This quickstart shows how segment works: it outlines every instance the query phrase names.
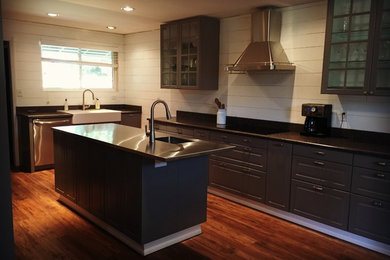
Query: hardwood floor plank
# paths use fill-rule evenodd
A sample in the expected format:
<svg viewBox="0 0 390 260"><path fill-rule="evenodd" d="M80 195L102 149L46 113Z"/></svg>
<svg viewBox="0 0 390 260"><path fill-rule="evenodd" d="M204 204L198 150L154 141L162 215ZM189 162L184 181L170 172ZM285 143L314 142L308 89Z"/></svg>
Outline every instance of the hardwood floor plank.
<svg viewBox="0 0 390 260"><path fill-rule="evenodd" d="M15 236L15 259L145 259L167 260L178 259L193 259L197 260L216 259L332 259L390 259L389 257L302 227L210 194L208 196L208 215L207 222L201 225L204 232L200 235L147 256L142 257L107 233L78 215L70 209L57 201L59 196L54 190L54 173L51 169L30 174L24 173L13 173L11 177L12 183L14 232Z"/></svg>

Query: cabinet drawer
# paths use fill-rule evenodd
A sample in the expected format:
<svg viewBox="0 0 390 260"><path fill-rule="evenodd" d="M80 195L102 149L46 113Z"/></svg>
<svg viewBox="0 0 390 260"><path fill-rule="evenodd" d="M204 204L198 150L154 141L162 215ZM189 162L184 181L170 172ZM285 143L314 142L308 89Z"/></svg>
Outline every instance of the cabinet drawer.
<svg viewBox="0 0 390 260"><path fill-rule="evenodd" d="M167 125L166 127L166 131L169 132L180 135L193 137L194 134L193 129L194 128L190 128L186 127L178 126Z"/></svg>
<svg viewBox="0 0 390 260"><path fill-rule="evenodd" d="M390 202L390 173L388 172L377 171L369 169L357 167L353 167L352 188L352 192L362 195L368 196L373 198L385 200Z"/></svg>
<svg viewBox="0 0 390 260"><path fill-rule="evenodd" d="M209 171L210 175L209 184L216 187L244 196L260 201L264 201L265 189L265 173L254 169L225 162L210 159L209 167Z"/></svg>
<svg viewBox="0 0 390 260"><path fill-rule="evenodd" d="M231 138L230 142L234 144L245 146L251 148L261 148L266 149L267 145L267 141L263 139L252 137L245 136L241 135L232 135Z"/></svg>
<svg viewBox="0 0 390 260"><path fill-rule="evenodd" d="M361 196L352 194L351 197L350 211L349 224L349 231L381 242L390 243L390 203L384 201L376 200Z"/></svg>
<svg viewBox="0 0 390 260"><path fill-rule="evenodd" d="M318 185L296 180L292 180L291 189L291 212L305 217L320 222L342 229L347 229L350 196L348 192L344 192L339 190L333 189Z"/></svg>
<svg viewBox="0 0 390 260"><path fill-rule="evenodd" d="M198 139L205 140L209 140L210 132L206 130L200 129L194 129L194 137Z"/></svg>
<svg viewBox="0 0 390 260"><path fill-rule="evenodd" d="M390 159L388 158L379 157L371 156L356 154L353 161L354 165L355 166L382 171L385 171L390 172Z"/></svg>
<svg viewBox="0 0 390 260"><path fill-rule="evenodd" d="M213 141L226 143L235 145L239 145L252 148L259 148L266 149L267 145L267 141L263 139L241 135L232 134L219 132L214 132L210 133L210 140Z"/></svg>
<svg viewBox="0 0 390 260"><path fill-rule="evenodd" d="M249 167L251 167L255 168L259 170L265 170L266 168L266 151L263 149L259 149L253 148L253 152L245 152L245 150L243 150L236 146L236 148L222 152L218 153L218 157L223 157L222 159L226 158L236 160L238 164L250 164Z"/></svg>
<svg viewBox="0 0 390 260"><path fill-rule="evenodd" d="M228 168L226 163L219 162L211 159L209 161L209 185L226 190L233 193L239 194L242 189L243 183L242 185L243 179L243 173L236 169Z"/></svg>
<svg viewBox="0 0 390 260"><path fill-rule="evenodd" d="M216 132L212 131L214 132L210 132L209 139L210 137L210 141L219 142L229 144L233 144L232 140L234 139L234 135L232 134L225 133L221 132Z"/></svg>
<svg viewBox="0 0 390 260"><path fill-rule="evenodd" d="M159 123L155 122L154 125L155 130L158 131L164 131L162 132L166 131L166 125Z"/></svg>
<svg viewBox="0 0 390 260"><path fill-rule="evenodd" d="M293 157L292 174L292 178L293 178L333 188L349 191L351 183L352 166L320 160L305 157L295 156Z"/></svg>
<svg viewBox="0 0 390 260"><path fill-rule="evenodd" d="M352 165L352 160L353 156L352 153L322 148L314 146L298 145L294 145L293 150L293 154L312 158L320 160L324 160L341 163L348 164Z"/></svg>
<svg viewBox="0 0 390 260"><path fill-rule="evenodd" d="M252 171L245 174L243 176L243 186L241 192L242 195L250 199L256 200L257 201L264 202L265 198L266 186L266 179L265 174L258 174L260 173L253 174L251 174L256 172Z"/></svg>

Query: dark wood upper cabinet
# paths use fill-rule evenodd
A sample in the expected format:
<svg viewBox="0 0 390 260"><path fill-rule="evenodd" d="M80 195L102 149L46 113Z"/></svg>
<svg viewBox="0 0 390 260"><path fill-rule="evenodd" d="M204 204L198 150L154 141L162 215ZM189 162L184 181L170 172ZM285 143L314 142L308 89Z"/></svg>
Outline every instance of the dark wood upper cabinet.
<svg viewBox="0 0 390 260"><path fill-rule="evenodd" d="M328 9L322 83L321 94L328 94L380 95L390 95L390 77L387 76L390 72L390 2L382 0L330 0L328 3Z"/></svg>
<svg viewBox="0 0 390 260"><path fill-rule="evenodd" d="M215 18L200 16L197 17L171 22L161 25L161 88L194 89L218 89L219 57L219 20Z"/></svg>

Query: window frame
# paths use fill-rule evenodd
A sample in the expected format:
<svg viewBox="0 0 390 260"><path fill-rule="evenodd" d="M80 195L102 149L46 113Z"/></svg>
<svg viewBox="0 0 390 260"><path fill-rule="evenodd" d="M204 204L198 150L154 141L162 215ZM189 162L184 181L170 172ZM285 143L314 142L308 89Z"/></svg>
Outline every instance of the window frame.
<svg viewBox="0 0 390 260"><path fill-rule="evenodd" d="M40 42L41 74L42 80L41 85L42 91L70 91L90 89L108 91L116 91L118 88L119 54L118 51L105 48L101 48L97 47L90 48L75 46L70 45L72 44L56 44L44 43ZM58 87L52 86L48 87L44 87L43 62L50 62L64 64L75 64L79 66L78 86L70 88ZM83 87L82 84L82 78L83 74L82 72L83 66L97 66L101 67L112 68L112 88L105 88ZM58 58L53 58L43 57L42 46L48 46L77 49L77 60L70 60ZM83 61L82 59L83 51L102 51L111 52L111 63L95 62Z"/></svg>

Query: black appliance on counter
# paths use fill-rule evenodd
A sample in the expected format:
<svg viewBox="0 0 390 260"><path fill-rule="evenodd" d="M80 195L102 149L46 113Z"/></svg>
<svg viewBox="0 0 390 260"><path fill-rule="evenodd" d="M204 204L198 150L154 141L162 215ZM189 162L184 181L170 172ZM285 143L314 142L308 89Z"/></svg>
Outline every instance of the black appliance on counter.
<svg viewBox="0 0 390 260"><path fill-rule="evenodd" d="M326 136L330 135L331 124L332 104L313 104L309 103L307 104L302 104L302 116L306 116L304 127L304 131L300 134L311 136Z"/></svg>

